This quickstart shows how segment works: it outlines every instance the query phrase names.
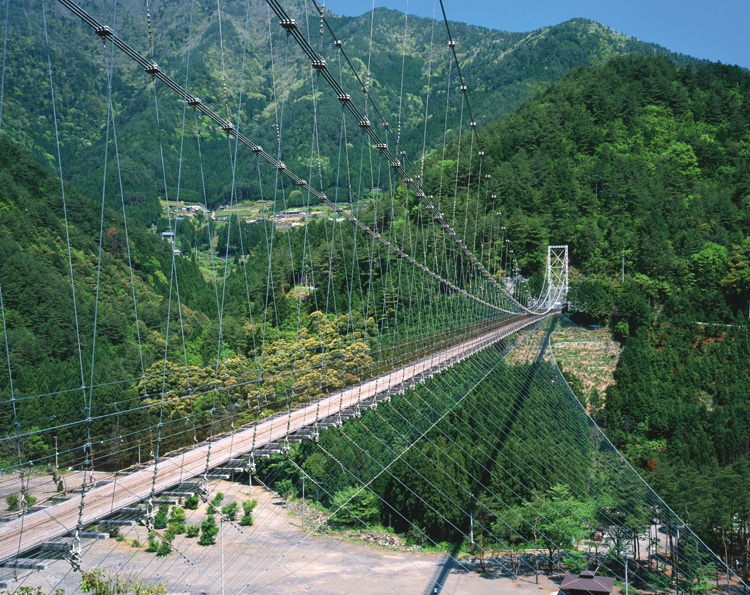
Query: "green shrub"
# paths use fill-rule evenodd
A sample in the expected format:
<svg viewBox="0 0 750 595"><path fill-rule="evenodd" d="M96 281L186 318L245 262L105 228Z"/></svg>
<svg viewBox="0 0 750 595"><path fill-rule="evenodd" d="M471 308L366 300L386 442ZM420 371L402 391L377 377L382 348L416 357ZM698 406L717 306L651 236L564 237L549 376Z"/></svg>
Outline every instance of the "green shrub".
<svg viewBox="0 0 750 595"><path fill-rule="evenodd" d="M199 536L201 530L200 526L195 524L190 524L192 525L187 525L186 530L186 537L190 538L194 538Z"/></svg>
<svg viewBox="0 0 750 595"><path fill-rule="evenodd" d="M288 479L286 479L277 483L275 487L277 492L282 499L287 500L294 494L296 490L292 481Z"/></svg>
<svg viewBox="0 0 750 595"><path fill-rule="evenodd" d="M148 535L148 546L146 551L156 553L159 548L159 541L155 534L152 530Z"/></svg>
<svg viewBox="0 0 750 595"><path fill-rule="evenodd" d="M186 516L183 508L177 507L173 507L172 512L170 518L168 529L172 531L175 535L185 533L185 527Z"/></svg>
<svg viewBox="0 0 750 595"><path fill-rule="evenodd" d="M378 522L380 514L378 506L378 500L376 495L368 489L364 489L358 486L349 486L337 492L334 496L333 509L337 511L333 517L334 521L348 525L355 525L359 523L373 524Z"/></svg>
<svg viewBox="0 0 750 595"><path fill-rule="evenodd" d="M158 547L157 556L165 556L170 554L172 550L171 544L167 541L162 541Z"/></svg>
<svg viewBox="0 0 750 595"><path fill-rule="evenodd" d="M215 497L211 500L211 504L215 507L219 507L223 501L224 497L224 493L220 492L218 492Z"/></svg>
<svg viewBox="0 0 750 595"><path fill-rule="evenodd" d="M242 507L244 513L240 520L240 525L245 526L250 526L254 524L253 510L257 506L258 502L257 499L253 499L249 500L242 501Z"/></svg>
<svg viewBox="0 0 750 595"><path fill-rule="evenodd" d="M5 498L6 503L9 511L17 511L19 508L19 495L14 493L12 494L8 494Z"/></svg>
<svg viewBox="0 0 750 595"><path fill-rule="evenodd" d="M235 501L233 501L222 507L221 512L228 520L233 521L235 520L239 509L239 504Z"/></svg>
<svg viewBox="0 0 750 595"><path fill-rule="evenodd" d="M213 515L209 514L201 523L201 535L199 541L199 545L211 545L215 542L215 538L219 531L219 528Z"/></svg>
<svg viewBox="0 0 750 595"><path fill-rule="evenodd" d="M199 496L195 495L190 497L185 498L184 504L184 508L190 510L197 510L198 506L199 506L200 500Z"/></svg>
<svg viewBox="0 0 750 595"><path fill-rule="evenodd" d="M166 528L168 523L168 517L169 507L166 505L161 505L159 509L154 518L154 528L160 530Z"/></svg>

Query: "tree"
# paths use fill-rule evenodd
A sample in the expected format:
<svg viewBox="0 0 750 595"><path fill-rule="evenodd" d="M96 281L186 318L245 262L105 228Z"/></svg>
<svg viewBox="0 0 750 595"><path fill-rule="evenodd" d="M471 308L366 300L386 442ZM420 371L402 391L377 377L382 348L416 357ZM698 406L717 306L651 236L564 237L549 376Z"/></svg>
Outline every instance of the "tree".
<svg viewBox="0 0 750 595"><path fill-rule="evenodd" d="M533 525L540 538L541 545L548 550L550 563L554 559L555 553L561 550L575 550L581 540L593 531L596 522L594 505L589 502L581 501L572 496L568 487L564 485L559 484L554 486L546 493L537 495L530 501L525 503L522 513L529 525Z"/></svg>
<svg viewBox="0 0 750 595"><path fill-rule="evenodd" d="M230 521L234 521L236 517L237 513L239 509L239 505L236 501L232 501L221 508L221 513L226 519Z"/></svg>
<svg viewBox="0 0 750 595"><path fill-rule="evenodd" d="M335 493L333 500L332 506L335 512L332 519L337 522L348 525L355 525L359 524L370 525L378 522L380 514L377 496L369 490L356 485L354 486L349 486Z"/></svg>
<svg viewBox="0 0 750 595"><path fill-rule="evenodd" d="M206 518L201 523L201 535L198 543L203 546L211 545L215 543L215 538L220 531L213 514L207 514Z"/></svg>
<svg viewBox="0 0 750 595"><path fill-rule="evenodd" d="M245 526L250 526L254 524L253 510L257 506L258 502L257 499L250 499L242 502L243 515L240 520L240 525Z"/></svg>
<svg viewBox="0 0 750 595"><path fill-rule="evenodd" d="M154 517L154 528L158 530L165 529L168 523L168 519L169 505L162 505Z"/></svg>
<svg viewBox="0 0 750 595"><path fill-rule="evenodd" d="M131 593L134 595L165 595L167 590L163 582L156 585L152 585L139 582L132 576L122 575L118 572L114 572L100 568L90 570L81 569L82 577L80 583L81 590L85 593L91 593L94 595L117 595Z"/></svg>

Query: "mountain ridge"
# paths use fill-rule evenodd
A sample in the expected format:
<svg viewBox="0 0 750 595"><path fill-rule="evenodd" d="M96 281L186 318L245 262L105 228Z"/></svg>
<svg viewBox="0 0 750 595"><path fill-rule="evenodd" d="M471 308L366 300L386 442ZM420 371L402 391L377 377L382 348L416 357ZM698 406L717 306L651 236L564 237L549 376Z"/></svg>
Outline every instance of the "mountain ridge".
<svg viewBox="0 0 750 595"><path fill-rule="evenodd" d="M102 192L104 132L107 112L105 64L113 59L113 108L122 150L120 157L127 176L124 190L128 207L148 223L159 216L158 197L176 196L183 105L172 93L156 85L124 56L109 51L90 30L56 4L47 14L53 75L56 94L64 177L94 198ZM222 10L222 36L220 44L218 19L209 8L197 5L191 17L183 3L161 0L153 3L150 15L154 60L181 85L185 83L188 31L193 18L188 88L218 113L229 112L246 135L267 148L276 145L276 118L283 102L286 115L282 132L283 160L299 172L309 169L309 124L301 117L309 108L312 84L308 59L292 46L285 62L286 39L265 4L255 0L249 3L227 3ZM404 14L376 8L372 57L368 56L370 15L327 19L353 62L365 69L371 64L371 94L389 122L401 123L401 145L413 162L421 157L428 72L431 78L426 152L440 146L447 121L447 140L458 135L460 116L455 68L450 65L444 25L411 16L406 27L410 40L403 55ZM458 23L450 23L477 124L492 122L561 78L571 67L606 61L610 55L633 51L664 54L677 64L699 62L655 45L635 41L593 21L575 19L529 33L511 33ZM39 12L23 7L11 7L6 101L3 134L47 164L54 164L56 154L45 47L38 35L43 29ZM118 2L116 22L101 0L88 0L81 5L147 57L151 54L145 10L139 2ZM203 127L200 131L206 165L207 197L211 207L228 200L230 175L221 130ZM335 154L339 131L338 102L327 89L320 91L318 124L323 153ZM195 146L186 142L180 196L187 200L203 202ZM317 48L319 19L301 2L290 2L288 10ZM238 168L237 185L239 196L255 197L258 185L252 166ZM156 126L157 99L166 163L163 176L158 146L145 140L144 129ZM326 33L320 47L329 64L337 64L336 51ZM329 164L319 185L330 192L336 181ZM342 80L347 89L358 89L358 83L344 71ZM403 105L398 104L402 62L405 67ZM448 70L452 69L450 102L446 86ZM236 110L242 79L242 111ZM109 175L107 185L116 188L115 175ZM361 94L352 93L353 99L361 105Z"/></svg>

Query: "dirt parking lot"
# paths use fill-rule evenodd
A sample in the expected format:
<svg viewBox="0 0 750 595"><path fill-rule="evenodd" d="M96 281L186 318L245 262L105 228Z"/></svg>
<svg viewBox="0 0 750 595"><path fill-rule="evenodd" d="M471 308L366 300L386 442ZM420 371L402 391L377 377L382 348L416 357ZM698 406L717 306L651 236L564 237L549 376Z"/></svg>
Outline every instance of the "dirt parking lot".
<svg viewBox="0 0 750 595"><path fill-rule="evenodd" d="M263 488L253 487L251 493L247 485L220 481L211 483L211 498L219 491L225 493L224 503L256 497L259 502L254 514L255 524L247 528L225 522L214 546L200 546L197 539L180 535L175 538L173 552L163 558L146 551L147 533L145 526L122 527L123 540L107 539L84 542L83 567L89 569L98 567L123 578L132 575L141 581L153 584L164 582L169 594L187 594L312 593L331 594L432 593L437 581L442 583L441 593L476 595L487 593L538 593L546 595L557 591L556 586L543 577L535 584L533 575L514 582L492 570L482 576L467 565L458 564L442 553L397 552L383 547L370 546L325 534L302 530L300 516ZM11 585L10 592L21 587L41 587L46 594L62 588L66 594L79 592L80 574L74 572L66 560L52 562L45 571L37 571ZM197 511L188 511L188 524L198 524L205 516L206 505L202 504ZM140 548L134 545L134 539L141 543Z"/></svg>

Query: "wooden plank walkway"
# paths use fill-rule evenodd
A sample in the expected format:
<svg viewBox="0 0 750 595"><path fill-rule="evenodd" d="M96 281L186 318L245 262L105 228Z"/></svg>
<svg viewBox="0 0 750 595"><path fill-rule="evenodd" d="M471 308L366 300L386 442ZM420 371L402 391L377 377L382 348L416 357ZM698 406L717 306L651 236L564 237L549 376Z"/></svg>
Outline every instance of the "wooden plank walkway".
<svg viewBox="0 0 750 595"><path fill-rule="evenodd" d="M542 319L547 316L521 316L482 336L452 347L357 386L335 393L302 407L272 417L255 425L247 426L210 444L210 468L220 467L232 459L259 449L358 403L367 401L395 386L426 374L435 373ZM32 550L45 542L74 532L78 522L80 498L73 498L0 525L0 562L16 557ZM117 477L113 482L86 490L83 518L83 526L93 523L146 499L151 495L155 463L130 474ZM159 493L183 482L200 475L205 471L209 443L198 446L159 461L155 493Z"/></svg>

